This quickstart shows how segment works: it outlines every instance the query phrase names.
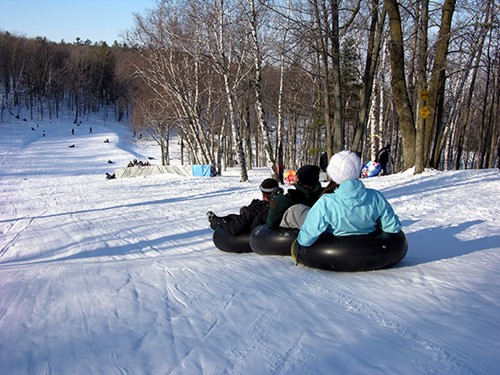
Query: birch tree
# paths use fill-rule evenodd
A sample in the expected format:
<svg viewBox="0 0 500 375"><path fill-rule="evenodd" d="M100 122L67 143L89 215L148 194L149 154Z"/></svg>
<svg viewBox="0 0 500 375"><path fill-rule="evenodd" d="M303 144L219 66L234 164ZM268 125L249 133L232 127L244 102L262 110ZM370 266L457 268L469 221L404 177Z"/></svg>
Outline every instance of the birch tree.
<svg viewBox="0 0 500 375"><path fill-rule="evenodd" d="M278 171L272 144L271 145L270 133L265 116L262 95L262 50L259 31L262 8L256 9L255 0L246 0L242 3L245 11L246 17L250 28L250 32L253 48L254 74L253 86L255 97L255 104L256 116L262 139L266 157L266 164L276 178ZM249 9L245 8L248 3Z"/></svg>
<svg viewBox="0 0 500 375"><path fill-rule="evenodd" d="M279 53L280 58L279 63L279 87L277 109L277 129L276 160L276 164L278 168L278 180L282 183L284 183L283 179L284 153L283 137L284 137L284 112L283 108L284 90L284 84L285 62L287 43L287 38L290 27L290 23L291 7L290 0L287 0L285 21L282 30L282 36Z"/></svg>
<svg viewBox="0 0 500 375"><path fill-rule="evenodd" d="M238 25L235 19L231 19L230 16L235 10L229 2L224 0L213 0L209 15L207 19L212 40L209 43L211 60L215 69L221 76L224 83L224 87L227 103L229 123L232 131L232 135L240 170L240 182L248 181L248 175L239 118L236 112L236 99L235 94L239 88L243 79L248 75L248 70L244 63L247 55L246 47L242 46L237 50L236 42L239 41L237 35L236 30Z"/></svg>
<svg viewBox="0 0 500 375"><path fill-rule="evenodd" d="M198 38L199 24L195 23L190 24L190 29L182 31L182 27L188 26L182 24L177 17L176 8L166 2L161 2L155 12L151 12L148 19L137 15L136 20L135 39L142 42L143 46L139 51L143 58L140 64L135 63L136 75L164 102L166 107L173 108L181 128L186 134L186 139L196 161L200 163L215 165L216 163L209 149L210 142L207 130L202 118L202 79L202 55L200 49L202 44Z"/></svg>

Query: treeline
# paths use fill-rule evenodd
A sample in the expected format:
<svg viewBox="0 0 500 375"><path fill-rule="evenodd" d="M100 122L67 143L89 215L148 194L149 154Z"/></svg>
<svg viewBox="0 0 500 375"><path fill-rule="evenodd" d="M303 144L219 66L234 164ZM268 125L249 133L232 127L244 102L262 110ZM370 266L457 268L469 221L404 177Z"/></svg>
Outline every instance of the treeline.
<svg viewBox="0 0 500 375"><path fill-rule="evenodd" d="M132 74L126 54L130 53L125 46L109 46L104 42L94 43L77 39L75 43L53 43L42 37L30 39L13 35L3 31L0 35L0 62L1 106L0 121L5 121L5 117L28 112L31 119L59 118L61 109L67 109L75 114L75 123L86 114L112 110L111 112L119 122L130 110L130 99L133 85Z"/></svg>
<svg viewBox="0 0 500 375"><path fill-rule="evenodd" d="M236 162L241 167L241 179L246 180L246 166L266 165L274 169L282 164L289 169L308 162L317 163L320 152L333 153L346 148L359 152L365 160L373 159L379 147L391 144L396 171L412 168L418 173L426 168L447 169L499 167L500 68L499 7L493 0L464 1L448 0L440 2L396 0L332 0L328 2L313 0L163 0L144 16L137 16L135 29L129 34L128 43L141 46L134 69L141 80L141 93L134 111L151 131L167 153L171 128L181 129L186 144L197 162L208 163L221 167Z"/></svg>
<svg viewBox="0 0 500 375"><path fill-rule="evenodd" d="M348 148L358 152L365 161L374 158L379 148L391 143L394 172L413 168L418 173L426 169L492 168L500 166L500 9L494 0L446 0L439 2L400 0L332 0L327 2L314 0L159 0L154 7L136 18L123 46L84 43L69 45L48 43L43 40L22 40L3 33L0 40L1 59L5 60L5 40L12 38L18 42L18 49L9 48L10 63L2 62L3 108L13 108L21 104L34 109L42 97L50 100L49 115L57 115L57 105L66 104L79 116L87 111L114 106L119 118L131 108L131 120L136 130L150 134L162 149L162 163L169 164L169 147L173 133L180 136L183 162L213 164L220 172L227 166L239 165L242 181L247 180L247 168L264 165L277 172L280 166L295 168L306 163L317 163L321 152L333 153Z"/></svg>

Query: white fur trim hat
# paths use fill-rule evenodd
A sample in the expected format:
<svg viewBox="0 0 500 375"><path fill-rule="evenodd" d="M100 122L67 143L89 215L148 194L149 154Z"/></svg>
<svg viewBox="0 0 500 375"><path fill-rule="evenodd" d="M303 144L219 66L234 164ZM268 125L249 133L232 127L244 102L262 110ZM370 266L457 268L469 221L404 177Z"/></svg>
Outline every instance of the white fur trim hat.
<svg viewBox="0 0 500 375"><path fill-rule="evenodd" d="M347 151L342 151L332 156L330 160L326 171L329 177L338 184L350 179L358 179L360 175L361 167L361 161L359 157L353 152L346 150Z"/></svg>

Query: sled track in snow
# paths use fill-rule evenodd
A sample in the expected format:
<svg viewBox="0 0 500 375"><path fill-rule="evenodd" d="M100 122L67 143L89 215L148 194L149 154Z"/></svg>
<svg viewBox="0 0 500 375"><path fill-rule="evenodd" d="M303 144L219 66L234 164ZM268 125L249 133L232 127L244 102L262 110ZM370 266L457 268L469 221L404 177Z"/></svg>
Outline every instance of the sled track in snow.
<svg viewBox="0 0 500 375"><path fill-rule="evenodd" d="M7 241L7 242L0 250L0 259L4 256L7 251L16 243L18 239L33 223L35 219L31 218L25 226L24 228L17 232L13 238ZM21 220L16 220L16 223L20 221Z"/></svg>
<svg viewBox="0 0 500 375"><path fill-rule="evenodd" d="M330 278L332 282L328 288L321 284L313 277L309 276L309 284L316 289L318 294L324 294L333 297L337 304L342 306L347 310L363 316L376 323L378 326L392 330L398 336L403 337L413 343L414 350L423 355L423 357L417 357L415 364L422 373L440 373L439 369L435 369L433 364L437 361L446 368L448 373L461 374L488 374L488 372L478 363L455 348L444 344L432 334L417 327L398 315L394 313L384 310L378 305L365 296L354 290L333 275Z"/></svg>
<svg viewBox="0 0 500 375"><path fill-rule="evenodd" d="M318 278L318 271L303 269L301 276L311 293L331 300L334 304L351 313L358 314L382 328L392 331L394 335L404 338L410 345L406 350L417 353L413 358L416 373L442 373L444 368L447 373L464 374L489 374L479 363L456 348L445 344L431 333L412 324L400 315L387 311L367 297L354 290L334 274L328 275L329 283L324 283L324 277ZM297 330L289 329L287 341L280 350L276 350L269 341L276 327L283 323L283 318L278 311L267 310L251 319L245 329L253 334L242 336L247 338L239 342L235 342L233 347L225 354L230 364L220 373L229 374L244 372L249 359L257 355L264 356L263 361L271 374L286 374L298 371L302 372L308 368L314 368L315 357L303 343L305 333ZM189 363L189 359L214 332L220 332L220 321L228 310L245 303L248 298L247 292L243 289L241 294L239 290L232 294L221 310L221 317L210 317L211 321L207 323L207 329L199 336L200 342L185 353L176 353L180 357L177 366L169 373L177 373L184 363ZM158 261L156 268L164 270L169 281L168 299L175 301L175 305L191 308L193 303L190 299L189 292L180 290L174 273ZM237 265L242 260L232 256L227 265L231 270L236 268L240 277L251 280L256 275L250 271Z"/></svg>
<svg viewBox="0 0 500 375"><path fill-rule="evenodd" d="M224 299L225 303L216 312L210 311L206 312L204 307L200 307L197 301L199 297L190 292L190 289L184 290L179 286L200 282L209 290L211 284L205 285L205 274L200 274L187 268L183 269L188 280L178 280L178 273L159 261L154 260L155 268L163 271L165 275L165 299L168 327L167 331L172 332L172 341L175 342L175 336L179 328L171 322L173 315L182 314L182 310L188 309L201 310L196 314L203 323L200 327L199 322L186 322L194 335L198 338L191 347L185 348L184 352L176 351L176 365L167 372L171 374L182 373L192 366L197 366L198 356L207 354L207 350L219 350L212 345L219 339L212 339L212 335L220 336L227 328L226 326L234 314L238 314L247 301L249 297L245 290L236 289ZM229 374L246 373L253 357L261 356L268 373L277 374L302 373L313 364L314 358L302 344L304 333L300 331L287 331L287 337L286 342L279 342L280 347L277 351L273 343L268 341L275 335L275 327L284 324L283 317L277 309L267 309L256 316L249 317L248 325L241 328L250 335L241 334L233 341L231 346L222 353L226 361L225 366L216 371L221 374ZM241 269L241 273L247 273L250 278L252 273ZM231 261L226 265L233 270L230 265Z"/></svg>
<svg viewBox="0 0 500 375"><path fill-rule="evenodd" d="M252 323L250 327L252 331L256 333L252 341L248 342L237 343L233 349L227 355L232 363L221 373L227 375L244 373L242 366L257 352L264 356L264 360L269 370L269 373L277 375L295 373L294 369L300 367L300 373L304 374L304 369L313 368L312 364L314 360L313 356L304 349L302 345L303 334L296 331L290 330L288 340L281 352L279 352L269 345L268 340L273 334L274 327L283 320L278 311L274 315L264 314L260 314ZM296 358L301 358L298 364Z"/></svg>

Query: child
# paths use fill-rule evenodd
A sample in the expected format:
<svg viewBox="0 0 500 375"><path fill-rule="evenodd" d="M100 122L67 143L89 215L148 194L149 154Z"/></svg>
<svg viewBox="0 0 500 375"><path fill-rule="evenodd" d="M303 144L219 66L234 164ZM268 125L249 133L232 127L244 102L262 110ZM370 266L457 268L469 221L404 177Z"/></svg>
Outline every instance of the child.
<svg viewBox="0 0 500 375"><path fill-rule="evenodd" d="M361 164L360 158L354 153L350 151L342 151L331 157L327 170L328 176L339 185L334 194L324 194L320 198L308 212L307 217L300 230L298 237L298 243L303 246L311 246L322 233L326 232L337 236L360 235L367 234L379 230L395 234L401 230L401 223L390 204L381 193L373 189L367 189L359 179Z"/></svg>
<svg viewBox="0 0 500 375"><path fill-rule="evenodd" d="M255 199L247 206L242 207L240 210L240 214L231 214L226 216L220 217L209 211L206 215L212 229L222 228L232 235L235 236L248 231L257 226L266 223L268 213L270 207L269 203L273 196L279 194L283 191L276 180L269 178L263 181L260 186L260 189L262 193L262 199Z"/></svg>

